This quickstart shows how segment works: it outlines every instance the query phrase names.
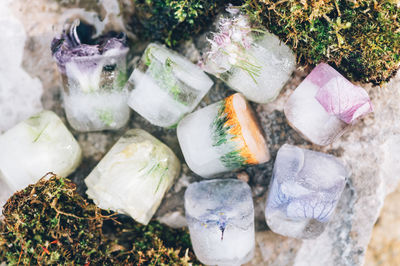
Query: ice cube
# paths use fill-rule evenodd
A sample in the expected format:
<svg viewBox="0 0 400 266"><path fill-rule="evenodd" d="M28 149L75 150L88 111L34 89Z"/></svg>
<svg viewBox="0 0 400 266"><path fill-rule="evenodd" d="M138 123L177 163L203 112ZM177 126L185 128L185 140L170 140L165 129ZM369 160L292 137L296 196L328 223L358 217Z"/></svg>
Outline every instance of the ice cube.
<svg viewBox="0 0 400 266"><path fill-rule="evenodd" d="M245 182L235 179L215 179L190 184L185 193L185 209L187 222L189 227L191 240L196 257L203 263L209 265L239 265L248 262L253 256L255 243L254 222L254 210L250 187Z"/></svg>
<svg viewBox="0 0 400 266"><path fill-rule="evenodd" d="M175 126L184 115L192 112L214 83L200 68L192 63L186 58L163 46L151 43L146 49L142 58L141 66L135 69L128 82L127 87L133 88L128 101L129 106L150 122L155 125L163 127L170 127Z"/></svg>
<svg viewBox="0 0 400 266"><path fill-rule="evenodd" d="M109 151L85 180L88 189L86 194L100 207L104 209L109 209L121 213L129 215L137 221L143 224L147 224L150 220L160 204L164 195L169 189L179 174L180 168L180 162L170 148L145 131L140 129L133 129L126 132Z"/></svg>
<svg viewBox="0 0 400 266"><path fill-rule="evenodd" d="M279 149L275 163L272 178L269 189L265 213L267 223L271 230L278 234L291 237L304 239L317 237L322 233L333 213L344 187L349 174L341 162L333 156L322 153L296 147L291 145L285 144Z"/></svg>
<svg viewBox="0 0 400 266"><path fill-rule="evenodd" d="M30 184L34 183L49 172L52 172L60 176L65 177L75 170L81 161L81 150L77 142L65 126L57 115L50 111L44 111L18 124L0 136L0 183L7 184L8 198L13 193L24 188ZM3 191L3 184L0 188Z"/></svg>
<svg viewBox="0 0 400 266"><path fill-rule="evenodd" d="M278 37L262 29L255 29L249 18L241 13L238 13L233 16L220 18L218 32L214 33L208 41L212 44L204 50L203 68L208 72L222 79L233 89L242 93L248 100L260 103L266 103L274 100L290 77L295 67L295 57L290 48L280 41Z"/></svg>
<svg viewBox="0 0 400 266"><path fill-rule="evenodd" d="M177 132L179 142L186 161L190 169L202 177L211 177L217 174L229 171L233 171L248 165L263 163L269 160L269 152L267 148L265 140L250 106L245 99L240 93L236 93L219 102L215 103L186 116L178 125Z"/></svg>
<svg viewBox="0 0 400 266"><path fill-rule="evenodd" d="M310 141L318 145L329 145L343 134L350 124L356 123L357 119L372 111L372 107L367 92L362 88L354 85L346 79L334 69L325 63L321 63L314 69L296 89L289 98L284 108L285 114L290 125Z"/></svg>
<svg viewBox="0 0 400 266"><path fill-rule="evenodd" d="M75 21L69 29L70 32L63 32L60 38L55 38L52 43L52 48L53 56L57 63L62 76L63 84L64 88L63 93L63 97L67 118L72 127L78 131L94 131L118 129L124 126L127 122L129 118L130 110L127 104L128 90L124 87L127 80L126 57L129 49L126 45L126 39L124 33L114 38L111 33L94 40L90 40L91 36L80 39L79 21Z"/></svg>

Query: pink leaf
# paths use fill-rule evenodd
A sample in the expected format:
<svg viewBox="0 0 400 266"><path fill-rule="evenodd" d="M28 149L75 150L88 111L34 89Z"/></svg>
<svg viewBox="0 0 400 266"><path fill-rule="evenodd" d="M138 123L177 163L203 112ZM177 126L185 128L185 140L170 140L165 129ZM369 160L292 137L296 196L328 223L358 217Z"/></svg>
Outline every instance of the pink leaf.
<svg viewBox="0 0 400 266"><path fill-rule="evenodd" d="M337 73L336 77L332 78L319 88L315 97L328 113L336 116L345 123L350 124L368 113L373 111L372 105L369 97L367 93L363 88L354 85L338 73Z"/></svg>

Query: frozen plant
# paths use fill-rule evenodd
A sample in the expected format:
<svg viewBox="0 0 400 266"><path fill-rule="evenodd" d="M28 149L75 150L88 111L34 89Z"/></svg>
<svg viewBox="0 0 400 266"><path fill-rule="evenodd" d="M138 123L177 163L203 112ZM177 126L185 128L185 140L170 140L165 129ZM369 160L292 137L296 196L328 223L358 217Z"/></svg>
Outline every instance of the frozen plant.
<svg viewBox="0 0 400 266"><path fill-rule="evenodd" d="M183 116L193 111L193 110L209 90L213 84L212 80L197 66L184 57L158 44L150 43L146 49L142 58L141 65L133 71L127 85L133 88L129 98L129 106L153 124L158 126L167 127L175 126Z"/></svg>
<svg viewBox="0 0 400 266"><path fill-rule="evenodd" d="M239 92L219 102L215 103L186 116L179 124L177 130L178 139L187 164L192 171L203 177L211 177L220 173L237 170L245 166L263 163L269 160L269 152L265 140L250 106L243 96Z"/></svg>
<svg viewBox="0 0 400 266"><path fill-rule="evenodd" d="M147 225L160 204L164 195L169 189L179 174L180 170L180 162L170 148L145 131L140 129L133 129L126 132L104 157L84 181L88 188L87 195L103 209L109 209L121 213L129 215L138 222Z"/></svg>
<svg viewBox="0 0 400 266"><path fill-rule="evenodd" d="M278 37L254 25L250 20L248 16L240 13L238 9L231 6L227 9L229 16L219 18L217 32L211 34L209 40L209 45L204 52L203 60L200 63L204 70L222 79L233 89L244 94L247 99L260 103L264 103L272 101L276 98L283 86L290 77L295 67L295 58L292 52L285 44L281 43Z"/></svg>
<svg viewBox="0 0 400 266"><path fill-rule="evenodd" d="M285 144L279 149L274 166L273 174L268 193L265 213L267 224L273 232L286 236L297 238L314 238L318 236L322 233L333 214L341 195L348 177L349 173L340 161L333 156L322 153L296 147L291 145Z"/></svg>
<svg viewBox="0 0 400 266"><path fill-rule="evenodd" d="M361 118L373 110L372 105L367 92L363 88L354 85L334 69L330 66L324 63L320 63L313 70L296 89L289 98L283 109L290 125L304 136L308 140L318 145L329 145L342 135L349 126L355 123Z"/></svg>
<svg viewBox="0 0 400 266"><path fill-rule="evenodd" d="M203 263L209 265L239 265L248 262L253 256L255 243L254 220L254 210L250 187L245 182L235 179L217 179L213 180L205 181L190 184L185 193L185 207L186 217L189 228L191 240L196 257Z"/></svg>
<svg viewBox="0 0 400 266"><path fill-rule="evenodd" d="M66 177L76 169L80 163L81 159L81 151L80 146L57 115L50 111L44 111L18 124L0 136L0 206L4 205L4 201L15 192L24 188L27 186L36 182L48 172L52 172L62 177Z"/></svg>
<svg viewBox="0 0 400 266"><path fill-rule="evenodd" d="M126 56L129 50L126 43L126 37L123 32L118 35L111 33L100 37L96 39L91 39L92 34L91 28L86 25L80 24L79 20L77 20L59 36L53 39L51 46L53 56L61 73L64 88L63 93L64 102L67 118L72 127L79 131L95 131L109 129L117 129L123 127L129 119L129 108L127 104L128 91L124 88L127 79L126 66Z"/></svg>

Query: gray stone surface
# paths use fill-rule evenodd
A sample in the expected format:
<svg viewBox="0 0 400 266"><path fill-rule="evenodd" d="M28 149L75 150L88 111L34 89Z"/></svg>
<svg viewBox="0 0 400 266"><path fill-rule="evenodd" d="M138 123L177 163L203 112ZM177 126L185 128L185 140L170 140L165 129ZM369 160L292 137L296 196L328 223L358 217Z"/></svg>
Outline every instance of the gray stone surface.
<svg viewBox="0 0 400 266"><path fill-rule="evenodd" d="M363 85L370 93L375 110L332 145L322 148L312 145L303 139L287 124L283 111L283 105L290 94L310 70L296 70L277 100L273 104L261 105L253 104L267 139L272 158L275 158L278 148L285 143L295 144L305 148L326 152L340 157L352 171L352 175L347 184L334 216L323 234L318 239L302 241L277 235L268 230L263 213L267 188L273 165L273 160L262 165L247 168L239 173L241 178L248 176L254 197L257 233L256 237L257 244L256 256L249 265L362 265L373 226L377 219L385 197L394 188L399 179L400 143L400 126L398 122L400 115L400 74L386 88L372 88L368 85ZM22 65L32 78L39 78L43 87L42 103L45 108L53 110L65 120L60 95L61 84L56 66L51 57L49 45L54 34L59 30L66 19L80 16L96 24L98 29L124 29L123 20L118 14L116 1L99 1L100 6L94 6L92 1L61 1L61 6L57 1L46 0L30 1L16 0L9 3L13 14L23 24L26 34L25 48ZM74 133L83 149L84 161L71 178L78 186L79 192L83 194L86 189L83 180L111 146L124 133L124 129L117 132ZM184 224L183 215L183 195L188 183L201 180L183 164L183 170L180 178L167 195L156 215L160 220L172 226L180 226ZM140 127L155 135L172 148L183 162L182 157L174 130L166 130L151 125L138 115L133 112L128 128ZM233 93L218 81L215 86L199 105L204 106ZM184 53L189 54L192 60L198 59L198 52L190 42L179 49ZM139 44L132 55L134 62L145 44ZM131 10L127 1L123 1L125 7L124 12ZM229 173L223 177L235 177L239 174ZM131 40L135 40L134 36L130 34Z"/></svg>

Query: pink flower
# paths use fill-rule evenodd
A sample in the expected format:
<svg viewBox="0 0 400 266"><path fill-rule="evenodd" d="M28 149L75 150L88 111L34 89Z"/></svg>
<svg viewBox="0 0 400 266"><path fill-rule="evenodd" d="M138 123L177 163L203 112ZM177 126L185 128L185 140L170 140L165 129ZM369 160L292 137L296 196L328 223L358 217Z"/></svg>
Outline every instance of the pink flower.
<svg viewBox="0 0 400 266"><path fill-rule="evenodd" d="M345 123L350 124L354 123L356 120L373 111L371 102L367 92L363 88L354 85L332 68L334 72L331 72L334 76L318 89L315 97L328 113L336 116ZM326 71L326 63L324 68ZM313 73L314 76L317 73Z"/></svg>
<svg viewBox="0 0 400 266"><path fill-rule="evenodd" d="M213 41L221 48L225 47L231 44L231 40L229 35L225 33L217 33L219 34L214 34L214 36Z"/></svg>

